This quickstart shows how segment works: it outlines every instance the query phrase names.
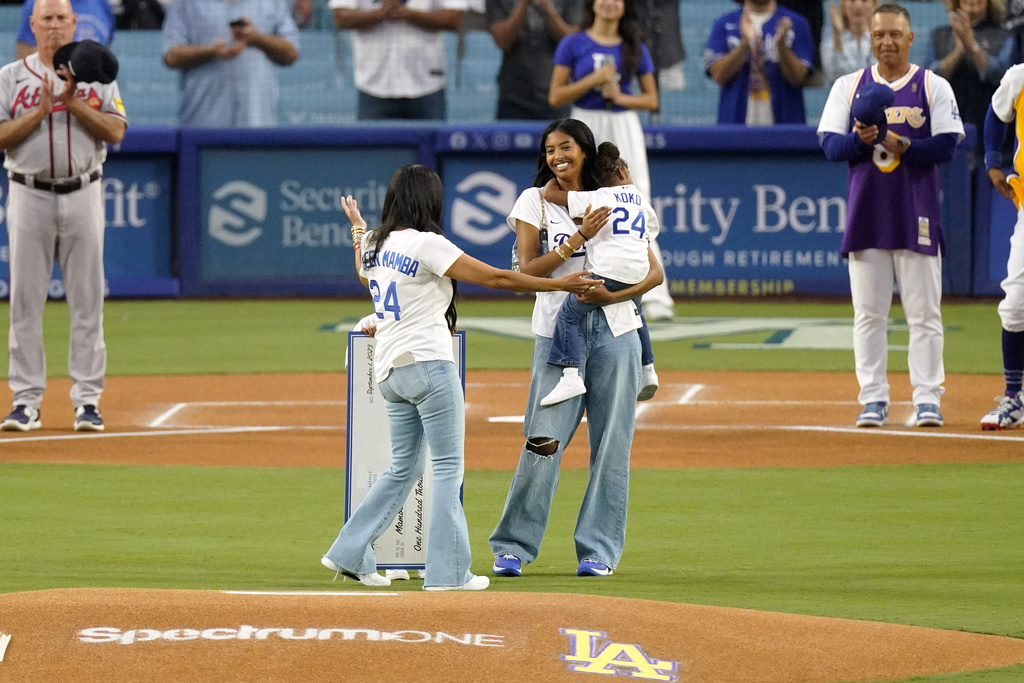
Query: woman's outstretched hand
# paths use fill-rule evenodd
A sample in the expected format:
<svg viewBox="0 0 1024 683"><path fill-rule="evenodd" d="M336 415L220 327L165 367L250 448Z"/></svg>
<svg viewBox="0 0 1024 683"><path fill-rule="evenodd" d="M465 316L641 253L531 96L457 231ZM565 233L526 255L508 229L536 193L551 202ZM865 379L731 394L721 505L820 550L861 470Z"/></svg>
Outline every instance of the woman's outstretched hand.
<svg viewBox="0 0 1024 683"><path fill-rule="evenodd" d="M603 284L603 280L590 278L590 271L580 271L557 279L561 290L570 292L576 294L581 294L592 291L596 289Z"/></svg>
<svg viewBox="0 0 1024 683"><path fill-rule="evenodd" d="M353 225L353 227L359 227L366 228L366 223L362 218L356 200L350 195L340 198L340 205Z"/></svg>

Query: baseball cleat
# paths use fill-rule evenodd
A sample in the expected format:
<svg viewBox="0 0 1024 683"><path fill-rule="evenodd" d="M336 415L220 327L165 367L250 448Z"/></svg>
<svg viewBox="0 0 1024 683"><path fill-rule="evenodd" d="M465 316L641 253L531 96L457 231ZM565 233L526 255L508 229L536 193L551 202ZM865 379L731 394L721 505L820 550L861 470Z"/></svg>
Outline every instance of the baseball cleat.
<svg viewBox="0 0 1024 683"><path fill-rule="evenodd" d="M607 565L601 562L590 560L583 560L580 564L576 572L577 576L594 576L601 577L613 575L613 570Z"/></svg>
<svg viewBox="0 0 1024 683"><path fill-rule="evenodd" d="M82 405L76 409L75 414L74 431L91 431L98 432L104 430L104 423L96 405Z"/></svg>
<svg viewBox="0 0 1024 683"><path fill-rule="evenodd" d="M27 431L41 429L41 414L39 410L27 405L16 405L12 411L6 416L0 426L0 430L7 431Z"/></svg>
<svg viewBox="0 0 1024 683"><path fill-rule="evenodd" d="M577 374L573 377L562 376L554 389L541 399L541 406L550 406L586 393L586 389L583 378Z"/></svg>
<svg viewBox="0 0 1024 683"><path fill-rule="evenodd" d="M645 365L642 369L642 374L641 389L637 397L637 401L646 401L653 398L659 386L659 381L653 365Z"/></svg>
<svg viewBox="0 0 1024 683"><path fill-rule="evenodd" d="M499 576L517 577L522 576L522 563L520 559L511 554L506 553L496 556L492 569L492 573Z"/></svg>
<svg viewBox="0 0 1024 683"><path fill-rule="evenodd" d="M383 587L390 586L391 582L388 578L377 573L359 574L341 568L325 556L321 558L321 563L330 570L335 572L335 581L339 574L346 578L350 578L358 582L363 585L371 587Z"/></svg>
<svg viewBox="0 0 1024 683"><path fill-rule="evenodd" d="M857 427L880 427L888 423L888 404L884 402L873 402L865 405L862 411L858 416L855 423Z"/></svg>
<svg viewBox="0 0 1024 683"><path fill-rule="evenodd" d="M921 427L936 427L943 426L944 421L938 405L934 404L920 404L915 407L916 413L916 426Z"/></svg>
<svg viewBox="0 0 1024 683"><path fill-rule="evenodd" d="M1004 396L1000 398L999 405L984 416L981 420L981 430L999 430L1020 427L1024 422L1024 394L1018 392L1011 396Z"/></svg>
<svg viewBox="0 0 1024 683"><path fill-rule="evenodd" d="M424 591L474 591L486 589L489 585L489 577L474 575L469 581L459 586L424 586Z"/></svg>

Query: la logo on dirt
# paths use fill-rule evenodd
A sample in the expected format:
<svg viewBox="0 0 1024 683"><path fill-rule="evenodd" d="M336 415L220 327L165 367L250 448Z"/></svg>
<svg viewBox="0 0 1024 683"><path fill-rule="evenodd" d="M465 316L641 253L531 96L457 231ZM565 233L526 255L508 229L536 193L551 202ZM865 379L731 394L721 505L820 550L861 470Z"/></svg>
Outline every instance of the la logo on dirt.
<svg viewBox="0 0 1024 683"><path fill-rule="evenodd" d="M569 638L569 654L562 655L562 659L569 663L569 668L574 672L621 676L645 680L677 682L678 663L674 661L649 658L640 646L635 644L615 642L607 640L605 632L570 628L562 628L558 631Z"/></svg>

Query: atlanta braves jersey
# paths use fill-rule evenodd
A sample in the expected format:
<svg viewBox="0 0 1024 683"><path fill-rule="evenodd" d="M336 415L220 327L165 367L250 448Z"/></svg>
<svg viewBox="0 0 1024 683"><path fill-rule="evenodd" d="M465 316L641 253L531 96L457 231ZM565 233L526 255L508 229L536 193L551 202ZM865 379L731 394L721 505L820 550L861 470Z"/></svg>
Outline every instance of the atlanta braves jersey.
<svg viewBox="0 0 1024 683"><path fill-rule="evenodd" d="M841 247L842 254L873 248L888 250L906 249L930 256L945 251L940 216L938 165L914 165L902 163L899 155L891 154L876 142L872 154L850 162L848 180L848 208L846 228ZM851 103L858 88L871 80L888 85L896 92L894 103L886 111L889 131L912 140L953 133L961 140L965 135L954 94L947 80L914 64L904 76L892 82L887 81L879 74L877 65L842 77L832 86L818 129L819 134L830 132L845 135L853 130Z"/></svg>
<svg viewBox="0 0 1024 683"><path fill-rule="evenodd" d="M633 184L608 187L589 192L569 192L567 206L571 217L582 217L588 206L606 206L613 209L609 220L587 244L587 264L589 269L598 276L612 279L627 284L639 283L647 276L650 266L648 252L650 243L656 238L659 231L657 214L646 199Z"/></svg>
<svg viewBox="0 0 1024 683"><path fill-rule="evenodd" d="M386 378L397 357L406 352L411 353L414 361L443 360L454 362L451 333L444 317L452 298L452 280L444 274L464 252L441 235L410 229L393 231L375 252L369 247L370 231L364 236L362 250L364 261L360 269L361 276L368 280L377 318L376 345L374 365L376 380L380 382Z"/></svg>
<svg viewBox="0 0 1024 683"><path fill-rule="evenodd" d="M54 104L52 114L38 126L20 143L7 149L4 164L5 169L41 179L64 179L88 173L100 167L106 158L106 144L96 138L56 99L63 90L64 83L53 70L43 65L37 54L33 53L24 59L6 65L0 69L0 121L13 120L39 105L43 75L48 75L54 89ZM91 83L78 83L79 95L95 109L127 121L126 115L117 85L115 81L109 84Z"/></svg>

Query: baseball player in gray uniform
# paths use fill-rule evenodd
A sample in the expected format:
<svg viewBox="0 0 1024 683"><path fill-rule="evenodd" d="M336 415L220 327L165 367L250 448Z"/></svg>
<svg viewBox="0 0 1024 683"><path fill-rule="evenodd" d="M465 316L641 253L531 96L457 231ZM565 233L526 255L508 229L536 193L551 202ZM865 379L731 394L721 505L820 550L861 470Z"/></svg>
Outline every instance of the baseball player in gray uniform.
<svg viewBox="0 0 1024 683"><path fill-rule="evenodd" d="M41 322L55 256L62 272L71 320L69 374L72 380L71 399L75 410L74 429L81 431L99 431L105 428L97 406L104 384L106 352L103 334L104 272L103 268L104 208L100 182L107 145L121 142L128 124L116 82L116 60L98 44L86 40L56 53L72 41L77 21L68 0L37 0L30 24L38 44L38 52L0 69L0 147L7 153L4 164L9 180L7 211L10 275L9 384L13 393L14 410L0 423L0 429L22 431L41 428L40 404L47 380Z"/></svg>

